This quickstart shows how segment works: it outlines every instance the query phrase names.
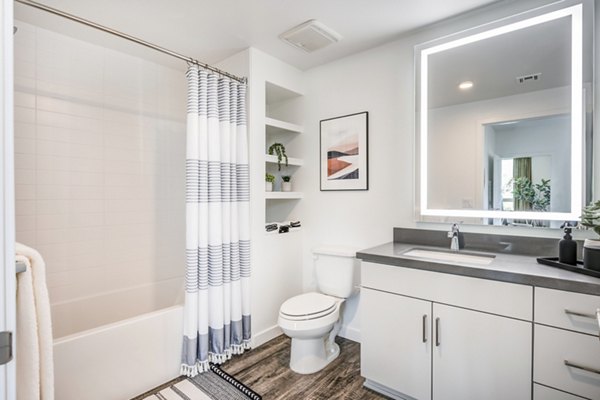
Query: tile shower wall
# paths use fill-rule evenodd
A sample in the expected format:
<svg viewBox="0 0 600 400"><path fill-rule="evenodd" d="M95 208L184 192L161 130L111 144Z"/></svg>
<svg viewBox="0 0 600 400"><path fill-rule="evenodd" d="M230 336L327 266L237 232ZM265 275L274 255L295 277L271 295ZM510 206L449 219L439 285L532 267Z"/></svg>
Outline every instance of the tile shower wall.
<svg viewBox="0 0 600 400"><path fill-rule="evenodd" d="M46 261L55 338L63 336L180 303L183 285L185 236L185 81L184 72L23 23L17 22L19 30L15 37L15 141L17 240L38 250Z"/></svg>

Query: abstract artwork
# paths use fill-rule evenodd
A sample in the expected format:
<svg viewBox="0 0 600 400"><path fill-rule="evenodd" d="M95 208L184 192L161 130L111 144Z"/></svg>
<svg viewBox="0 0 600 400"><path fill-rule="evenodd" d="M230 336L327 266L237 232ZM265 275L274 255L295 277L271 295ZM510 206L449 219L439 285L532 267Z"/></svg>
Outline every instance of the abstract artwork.
<svg viewBox="0 0 600 400"><path fill-rule="evenodd" d="M329 119L320 121L320 163L321 169L320 174L321 190L368 190L368 111Z"/></svg>

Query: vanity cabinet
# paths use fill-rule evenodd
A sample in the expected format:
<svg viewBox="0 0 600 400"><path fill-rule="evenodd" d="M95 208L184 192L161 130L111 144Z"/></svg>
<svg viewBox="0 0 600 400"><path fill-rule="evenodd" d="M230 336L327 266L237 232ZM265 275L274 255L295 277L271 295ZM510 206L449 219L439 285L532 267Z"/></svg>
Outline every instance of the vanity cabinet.
<svg viewBox="0 0 600 400"><path fill-rule="evenodd" d="M582 397L572 395L568 393L550 388L539 384L534 384L534 391L533 400L582 400Z"/></svg>
<svg viewBox="0 0 600 400"><path fill-rule="evenodd" d="M596 313L600 308L600 296L595 296L542 288L535 288L534 368L534 382L589 399L600 400L600 354L599 325ZM543 398L535 396L534 400L540 400Z"/></svg>
<svg viewBox="0 0 600 400"><path fill-rule="evenodd" d="M420 270L363 262L362 267L361 318L361 373L367 380L365 385L395 398L450 400L532 399L532 325L533 295L531 287Z"/></svg>
<svg viewBox="0 0 600 400"><path fill-rule="evenodd" d="M514 399L531 399L531 323L510 318L434 303L433 322L434 336L432 341L433 351L433 400L475 399L497 400Z"/></svg>
<svg viewBox="0 0 600 400"><path fill-rule="evenodd" d="M361 306L362 310L361 329L361 374L375 382L386 387L418 399L431 399L431 352L431 328L432 306L431 302L364 288L361 292Z"/></svg>

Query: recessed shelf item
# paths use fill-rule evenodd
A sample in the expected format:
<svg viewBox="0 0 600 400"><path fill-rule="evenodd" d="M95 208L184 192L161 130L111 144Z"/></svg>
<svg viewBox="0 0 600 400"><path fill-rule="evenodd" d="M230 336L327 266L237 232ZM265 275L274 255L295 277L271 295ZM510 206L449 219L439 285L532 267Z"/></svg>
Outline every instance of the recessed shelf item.
<svg viewBox="0 0 600 400"><path fill-rule="evenodd" d="M288 165L293 166L302 166L303 164L303 160L298 158L296 158L288 157ZM267 155L269 154L265 155L265 162L270 163L277 164L278 161L277 156L273 155ZM282 160L282 164L285 165L285 160Z"/></svg>
<svg viewBox="0 0 600 400"><path fill-rule="evenodd" d="M277 232L279 231L265 232L266 237L267 236L271 236L284 237L287 235L296 233L301 231L301 228L292 228L294 229L290 229L288 232L282 233Z"/></svg>
<svg viewBox="0 0 600 400"><path fill-rule="evenodd" d="M281 199L299 199L303 198L304 194L301 192L282 192L276 191L274 192L265 192L265 198L268 199L274 200Z"/></svg>
<svg viewBox="0 0 600 400"><path fill-rule="evenodd" d="M265 117L265 122L267 133L275 133L283 131L289 133L303 133L303 127L299 125L279 120L273 118Z"/></svg>

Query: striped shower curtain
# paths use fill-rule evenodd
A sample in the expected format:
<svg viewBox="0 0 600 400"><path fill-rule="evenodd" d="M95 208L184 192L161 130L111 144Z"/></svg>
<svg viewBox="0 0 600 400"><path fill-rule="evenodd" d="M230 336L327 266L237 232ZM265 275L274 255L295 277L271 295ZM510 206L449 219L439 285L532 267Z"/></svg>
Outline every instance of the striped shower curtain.
<svg viewBox="0 0 600 400"><path fill-rule="evenodd" d="M249 178L245 96L246 86L204 71L192 65L187 72L188 89L187 110L186 186L186 277L184 319L184 330L181 373L188 376L193 376L209 369L209 362L221 363L250 347L250 248L249 225Z"/></svg>

